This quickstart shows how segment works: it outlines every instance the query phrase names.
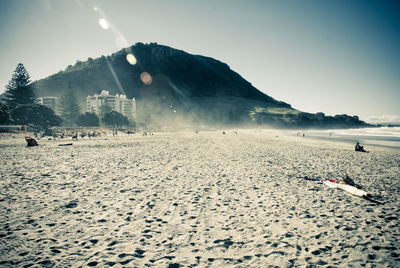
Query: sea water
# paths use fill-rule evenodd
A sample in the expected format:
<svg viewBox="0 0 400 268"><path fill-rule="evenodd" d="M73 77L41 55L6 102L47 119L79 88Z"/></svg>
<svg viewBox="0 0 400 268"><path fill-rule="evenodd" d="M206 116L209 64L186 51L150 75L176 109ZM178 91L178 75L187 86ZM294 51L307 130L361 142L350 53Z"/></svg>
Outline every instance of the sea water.
<svg viewBox="0 0 400 268"><path fill-rule="evenodd" d="M296 132L302 135L303 133L307 136L328 139L332 139L344 141L349 142L356 144L358 142L362 145L373 145L391 147L400 148L400 127L379 127L375 128L346 129L319 130L309 130L301 132Z"/></svg>

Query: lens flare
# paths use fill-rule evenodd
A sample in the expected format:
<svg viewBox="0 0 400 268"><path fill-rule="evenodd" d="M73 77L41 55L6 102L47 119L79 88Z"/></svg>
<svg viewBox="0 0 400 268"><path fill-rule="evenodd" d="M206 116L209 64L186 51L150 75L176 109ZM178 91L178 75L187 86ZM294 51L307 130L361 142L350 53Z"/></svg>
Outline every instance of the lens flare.
<svg viewBox="0 0 400 268"><path fill-rule="evenodd" d="M152 78L150 74L146 72L143 72L140 76L141 81L146 85L151 85L152 83Z"/></svg>
<svg viewBox="0 0 400 268"><path fill-rule="evenodd" d="M98 22L101 27L105 30L109 29L109 25L107 21L103 18L100 18Z"/></svg>
<svg viewBox="0 0 400 268"><path fill-rule="evenodd" d="M128 53L126 56L127 61L132 65L135 65L137 61L135 57L132 53Z"/></svg>

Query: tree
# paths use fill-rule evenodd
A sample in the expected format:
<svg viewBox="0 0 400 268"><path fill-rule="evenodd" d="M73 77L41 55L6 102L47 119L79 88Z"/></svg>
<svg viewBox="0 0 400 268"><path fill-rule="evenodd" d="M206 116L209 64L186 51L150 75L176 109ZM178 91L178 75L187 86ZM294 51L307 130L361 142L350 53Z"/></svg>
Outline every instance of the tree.
<svg viewBox="0 0 400 268"><path fill-rule="evenodd" d="M106 114L112 111L113 111L111 106L109 105L107 101L105 101L99 108L99 114L102 121L105 115Z"/></svg>
<svg viewBox="0 0 400 268"><path fill-rule="evenodd" d="M136 125L137 125L136 121L132 120L130 121L129 122L130 126L131 126L135 129L136 129Z"/></svg>
<svg viewBox="0 0 400 268"><path fill-rule="evenodd" d="M33 128L38 131L43 131L47 129L52 126L57 126L61 124L62 120L59 116L56 115L52 109L40 104L29 104L27 105L21 105L16 108L12 110L12 118L16 123L29 126Z"/></svg>
<svg viewBox="0 0 400 268"><path fill-rule="evenodd" d="M129 125L129 122L127 117L120 113L115 111L110 111L112 112L109 112L104 115L103 122L107 125L111 126L115 129L119 130L123 125Z"/></svg>
<svg viewBox="0 0 400 268"><path fill-rule="evenodd" d="M99 117L94 113L85 112L87 113L83 114L79 115L79 116L76 123L79 126L99 126Z"/></svg>
<svg viewBox="0 0 400 268"><path fill-rule="evenodd" d="M25 68L23 64L19 63L16 68L13 74L11 79L6 87L5 97L6 103L10 109L16 108L20 105L32 104L36 103L36 93L34 88L31 82L29 74Z"/></svg>
<svg viewBox="0 0 400 268"><path fill-rule="evenodd" d="M9 122L10 120L10 113L9 113L7 105L6 105L2 103L0 103L0 124L4 124Z"/></svg>
<svg viewBox="0 0 400 268"><path fill-rule="evenodd" d="M61 116L62 120L63 119L65 124L71 126L75 124L80 114L80 107L77 99L71 90L68 91L68 92L63 95L60 99L59 109Z"/></svg>

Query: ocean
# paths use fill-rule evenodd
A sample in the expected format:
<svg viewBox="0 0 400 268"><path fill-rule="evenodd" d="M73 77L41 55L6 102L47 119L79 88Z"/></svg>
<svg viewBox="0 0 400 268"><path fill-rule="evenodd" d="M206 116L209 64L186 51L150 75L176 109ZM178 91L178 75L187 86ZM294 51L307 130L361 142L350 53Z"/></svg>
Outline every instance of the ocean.
<svg viewBox="0 0 400 268"><path fill-rule="evenodd" d="M301 135L305 132L305 136L318 138L339 140L356 144L357 141L362 145L370 145L400 148L400 127L381 127L377 128L372 128L350 129L342 129L320 130L309 130L301 132L296 132L296 134Z"/></svg>

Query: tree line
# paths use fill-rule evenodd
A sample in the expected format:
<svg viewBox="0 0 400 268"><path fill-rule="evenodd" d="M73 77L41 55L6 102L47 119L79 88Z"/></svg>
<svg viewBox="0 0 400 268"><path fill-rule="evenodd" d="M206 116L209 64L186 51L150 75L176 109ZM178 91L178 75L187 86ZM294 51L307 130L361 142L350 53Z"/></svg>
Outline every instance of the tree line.
<svg viewBox="0 0 400 268"><path fill-rule="evenodd" d="M61 96L58 106L59 116L50 108L38 103L36 91L33 85L29 74L23 64L19 63L14 72L11 79L6 87L4 102L0 102L0 124L9 124L26 125L38 132L44 132L51 127L63 125L66 126L100 126L100 123L119 130L122 126L130 124L128 118L112 109L108 103L104 103L100 108L100 117L94 113L87 112L82 113L77 99L71 90Z"/></svg>

